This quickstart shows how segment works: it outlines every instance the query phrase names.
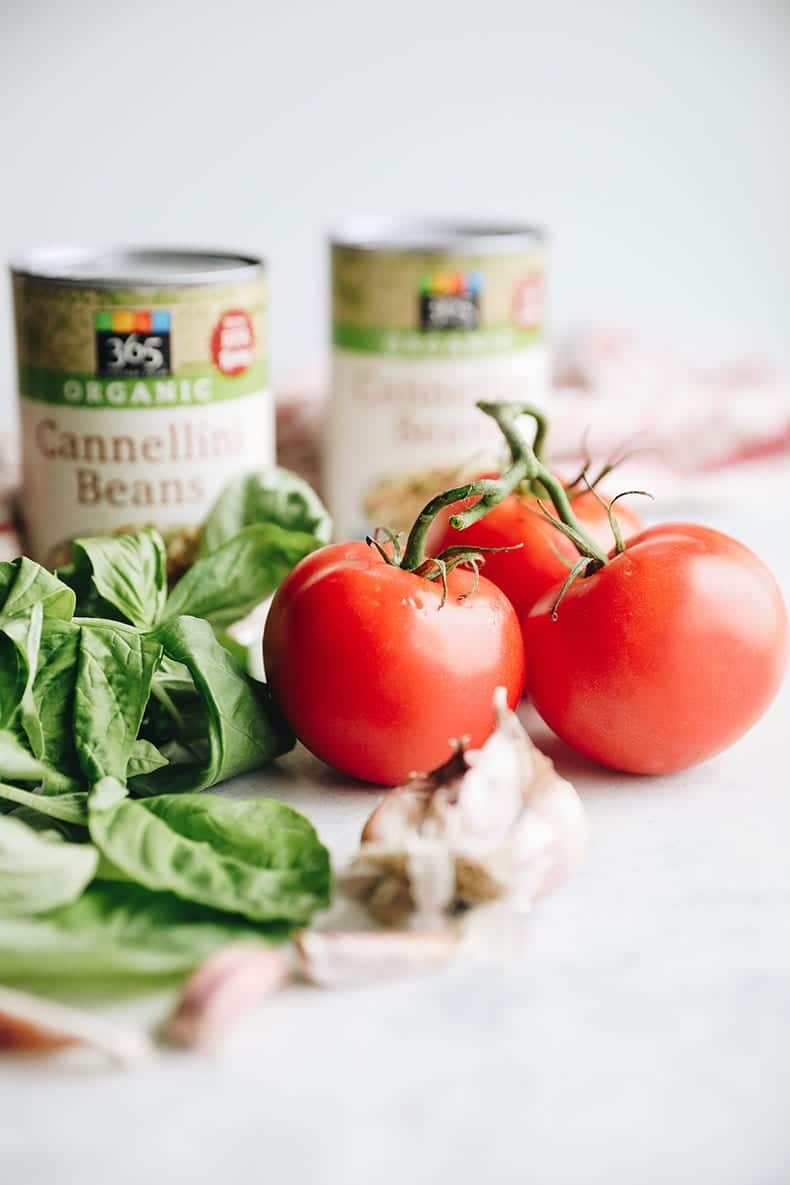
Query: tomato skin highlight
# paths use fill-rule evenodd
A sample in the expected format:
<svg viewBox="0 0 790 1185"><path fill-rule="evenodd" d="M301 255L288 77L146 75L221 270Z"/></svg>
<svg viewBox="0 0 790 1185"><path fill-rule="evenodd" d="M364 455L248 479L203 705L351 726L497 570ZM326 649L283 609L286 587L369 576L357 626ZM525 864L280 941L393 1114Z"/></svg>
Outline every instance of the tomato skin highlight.
<svg viewBox="0 0 790 1185"><path fill-rule="evenodd" d="M267 679L281 708L298 738L317 756L338 769L359 779L386 785L399 784L414 770L428 771L448 759L451 739L467 736L472 747L480 746L494 728L493 691L504 684L512 708L520 700L524 682L524 656L518 620L506 597L482 576L475 591L473 572L457 569L448 574L448 599L442 607L442 582L429 580L385 563L375 550L361 541L329 545L311 554L295 567L277 591L266 624L263 647Z"/></svg>
<svg viewBox="0 0 790 1185"><path fill-rule="evenodd" d="M435 555L445 548L460 544L471 547L500 548L523 544L517 550L485 554L484 575L505 593L520 616L524 615L546 591L565 578L569 568L579 557L574 545L544 518L537 498L512 493L479 521L460 531L449 525L449 516L478 502L477 496L467 499L442 513L428 536L428 552ZM575 516L594 541L608 553L615 543L606 509L590 491L574 497L571 505ZM616 503L615 512L626 542L643 528L637 516L621 503ZM547 511L556 517L551 501L547 498L542 501ZM570 562L567 566L561 557Z"/></svg>
<svg viewBox="0 0 790 1185"><path fill-rule="evenodd" d="M751 727L769 706L782 682L788 651L788 618L780 590L764 563L742 544L710 528L686 524L664 524L641 532L622 554L589 577L575 581L559 605L556 621L550 616L560 585L546 593L521 621L528 661L527 690L539 714L564 742L603 765L630 773L663 774L687 768L729 747Z"/></svg>

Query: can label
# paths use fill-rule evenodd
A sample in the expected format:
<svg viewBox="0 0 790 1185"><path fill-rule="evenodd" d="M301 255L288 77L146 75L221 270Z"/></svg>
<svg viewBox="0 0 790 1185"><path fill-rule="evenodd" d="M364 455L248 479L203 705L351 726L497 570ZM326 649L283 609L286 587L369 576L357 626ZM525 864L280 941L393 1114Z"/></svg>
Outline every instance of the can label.
<svg viewBox="0 0 790 1185"><path fill-rule="evenodd" d="M223 485L242 470L272 463L274 456L273 407L268 385L265 294L262 280L235 285L206 285L169 289L86 289L15 275L14 289L22 436L23 488L22 508L32 554L47 563L59 562L73 537L154 524L167 535L200 524Z"/></svg>
<svg viewBox="0 0 790 1185"><path fill-rule="evenodd" d="M491 256L451 255L401 250L372 250L337 245L333 249L333 328L332 405L326 487L338 532L344 536L360 535L377 525L403 530L424 501L451 479L459 464L488 463L499 438L495 427L474 406L479 399L522 399L544 405L549 381L544 319L544 261L541 249Z"/></svg>

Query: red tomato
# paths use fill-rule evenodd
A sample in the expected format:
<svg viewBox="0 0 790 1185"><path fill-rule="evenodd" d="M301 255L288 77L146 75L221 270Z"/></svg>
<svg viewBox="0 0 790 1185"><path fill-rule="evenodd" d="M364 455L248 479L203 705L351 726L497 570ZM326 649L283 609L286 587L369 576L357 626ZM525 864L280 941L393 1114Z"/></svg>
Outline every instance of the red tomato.
<svg viewBox="0 0 790 1185"><path fill-rule="evenodd" d="M755 555L738 542L709 528L685 524L666 524L641 532L623 552L590 576L573 582L552 620L552 607L560 585L543 596L521 622L528 661L527 690L544 721L569 745L606 766L634 773L659 774L689 767L728 747L752 726L769 705L781 683L787 657L788 621L781 594L771 573Z"/></svg>
<svg viewBox="0 0 790 1185"><path fill-rule="evenodd" d="M470 498L443 512L429 534L428 545L430 554L437 554L446 547L461 544L470 547L508 547L520 543L524 545L515 551L485 554L484 574L508 596L520 617L525 614L542 594L567 575L568 568L559 557L564 556L573 564L579 557L574 545L542 517L537 498L512 493L482 519L460 532L449 525L450 515L479 501L477 497ZM592 493L585 492L571 501L574 514L593 539L608 552L615 545L606 510ZM621 503L616 504L615 513L626 541L641 530L641 524L636 515ZM542 500L545 507L556 517L551 501L548 497Z"/></svg>
<svg viewBox="0 0 790 1185"><path fill-rule="evenodd" d="M451 739L467 735L473 748L481 745L494 728L493 691L499 684L507 687L509 705L516 706L524 686L524 656L518 620L506 597L483 577L475 590L473 573L455 568L448 576L448 599L442 606L442 584L387 564L374 549L359 541L326 546L300 562L278 589L267 620L263 647L267 677L275 696L298 738L316 755L346 773L371 782L396 785L415 770L430 771L449 757Z"/></svg>

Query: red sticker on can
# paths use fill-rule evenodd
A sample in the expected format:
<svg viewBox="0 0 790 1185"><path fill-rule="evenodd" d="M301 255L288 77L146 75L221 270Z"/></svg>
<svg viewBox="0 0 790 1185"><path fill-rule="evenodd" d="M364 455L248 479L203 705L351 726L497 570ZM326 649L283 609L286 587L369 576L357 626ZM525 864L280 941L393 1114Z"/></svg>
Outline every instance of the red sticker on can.
<svg viewBox="0 0 790 1185"><path fill-rule="evenodd" d="M220 317L213 330L211 340L211 353L215 365L221 373L231 377L240 375L246 372L255 360L255 335L252 321L246 310L234 309L226 312Z"/></svg>
<svg viewBox="0 0 790 1185"><path fill-rule="evenodd" d="M544 303L544 289L542 273L535 271L527 274L519 281L514 290L512 302L512 320L523 329L533 329L539 327L543 321Z"/></svg>

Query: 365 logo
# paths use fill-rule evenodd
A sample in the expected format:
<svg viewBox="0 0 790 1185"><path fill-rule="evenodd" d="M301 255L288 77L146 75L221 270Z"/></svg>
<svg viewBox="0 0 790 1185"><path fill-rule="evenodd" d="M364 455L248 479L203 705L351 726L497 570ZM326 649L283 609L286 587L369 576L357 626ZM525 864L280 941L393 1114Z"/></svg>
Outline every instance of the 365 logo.
<svg viewBox="0 0 790 1185"><path fill-rule="evenodd" d="M168 310L135 311L125 310L97 311L95 318L97 376L107 378L131 376L146 377L169 375L171 367L171 316Z"/></svg>
<svg viewBox="0 0 790 1185"><path fill-rule="evenodd" d="M427 274L420 277L419 296L420 328L424 330L476 330L480 323L480 299L483 283L482 275L477 272L446 271Z"/></svg>

